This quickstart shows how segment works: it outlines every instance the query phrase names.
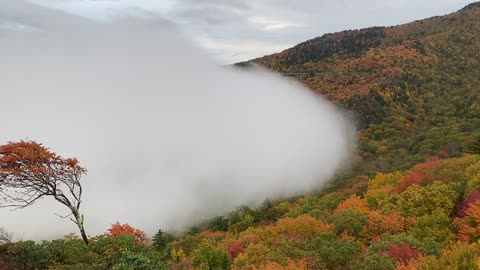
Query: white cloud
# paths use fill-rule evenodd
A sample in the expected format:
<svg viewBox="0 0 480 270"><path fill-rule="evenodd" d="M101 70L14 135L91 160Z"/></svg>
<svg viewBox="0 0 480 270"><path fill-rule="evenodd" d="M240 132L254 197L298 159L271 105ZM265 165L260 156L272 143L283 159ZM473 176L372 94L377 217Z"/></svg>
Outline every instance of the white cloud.
<svg viewBox="0 0 480 270"><path fill-rule="evenodd" d="M223 54L219 59L224 63L231 63L263 55L264 50L253 51L249 53L244 53L245 43L253 41L264 44L272 44L269 53L275 53L277 48L283 48L285 44L290 46L326 33L375 26L390 26L456 11L474 0L354 0L298 0L294 1L288 0L164 0L121 0L113 1L57 0L31 0L62 8L71 12L86 16L105 19L121 13L134 14L140 14L152 12L176 23L194 39L206 37L217 43L230 44L241 44L236 51L234 48L227 50L220 48L206 47L216 56Z"/></svg>
<svg viewBox="0 0 480 270"><path fill-rule="evenodd" d="M278 30L290 27L302 27L306 25L289 22L271 19L266 18L261 16L254 16L248 18L248 21L254 24L259 25L265 30Z"/></svg>
<svg viewBox="0 0 480 270"><path fill-rule="evenodd" d="M290 44L271 43L252 40L238 41L218 40L209 38L205 36L197 37L193 40L198 47L206 49L211 52L212 56L221 63L227 63L232 61L239 62L245 59L252 59L261 56L271 54L273 50L276 52L284 50L288 48Z"/></svg>

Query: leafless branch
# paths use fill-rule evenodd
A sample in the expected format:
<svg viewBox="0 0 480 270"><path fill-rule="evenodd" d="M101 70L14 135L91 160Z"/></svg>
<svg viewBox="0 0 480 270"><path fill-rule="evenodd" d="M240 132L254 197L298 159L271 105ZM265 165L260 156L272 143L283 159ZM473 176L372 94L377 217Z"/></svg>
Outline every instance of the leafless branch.
<svg viewBox="0 0 480 270"><path fill-rule="evenodd" d="M15 234L7 232L3 227L1 228L0 229L0 244L3 244L12 243L13 237L13 235Z"/></svg>

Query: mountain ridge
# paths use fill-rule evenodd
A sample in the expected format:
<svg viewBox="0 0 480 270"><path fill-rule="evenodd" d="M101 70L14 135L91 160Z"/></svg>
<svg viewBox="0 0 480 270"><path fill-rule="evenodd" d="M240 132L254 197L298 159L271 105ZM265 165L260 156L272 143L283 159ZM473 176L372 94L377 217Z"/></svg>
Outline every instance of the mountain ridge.
<svg viewBox="0 0 480 270"><path fill-rule="evenodd" d="M437 16L396 26L384 27L375 27L357 30L351 30L328 34L308 40L281 52L236 64L242 68L254 63L296 79L313 91L324 95L333 102L356 113L360 137L358 154L355 159L361 161L358 172L364 173L404 169L424 160L428 156L456 157L461 155L469 140L477 135L480 124L480 88L479 72L480 58L478 52L480 45L480 2L475 2L456 12L443 16ZM400 150L400 158L395 157L397 150ZM442 133L449 139L441 138Z"/></svg>

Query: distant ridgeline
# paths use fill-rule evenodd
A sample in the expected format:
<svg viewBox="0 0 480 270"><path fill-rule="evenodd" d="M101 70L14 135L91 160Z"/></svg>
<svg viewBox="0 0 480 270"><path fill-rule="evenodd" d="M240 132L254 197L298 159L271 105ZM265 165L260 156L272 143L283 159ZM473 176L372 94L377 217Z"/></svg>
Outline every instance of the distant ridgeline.
<svg viewBox="0 0 480 270"><path fill-rule="evenodd" d="M355 112L360 130L360 140L358 154L355 158L357 173L367 173L405 169L429 156L454 157L462 155L465 147L480 133L480 1L469 5L456 13L431 18L393 27L376 27L329 34L309 40L285 51L237 64L244 67L254 63L297 79L313 91L323 94L334 102Z"/></svg>

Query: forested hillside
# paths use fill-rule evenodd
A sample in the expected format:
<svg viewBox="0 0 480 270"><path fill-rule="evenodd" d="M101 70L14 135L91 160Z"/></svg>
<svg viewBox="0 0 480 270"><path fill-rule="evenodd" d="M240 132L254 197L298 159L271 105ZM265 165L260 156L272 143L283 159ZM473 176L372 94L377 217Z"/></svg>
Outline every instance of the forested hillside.
<svg viewBox="0 0 480 270"><path fill-rule="evenodd" d="M471 138L479 134L480 120L480 3L474 3L455 13L445 16L432 18L394 27L380 27L329 34L307 41L280 53L263 57L238 65L243 66L254 63L296 78L312 90L323 94L335 102L357 113L357 122L360 129L360 143L356 159L358 172L367 173L405 169L423 160L428 156L451 157L461 156L465 147L471 142Z"/></svg>
<svg viewBox="0 0 480 270"><path fill-rule="evenodd" d="M480 1L450 15L432 18L394 27L380 27L329 34L307 41L283 52L237 64L243 67L255 63L298 80L314 91L323 94L331 100L355 113L358 126L359 144L354 158L352 171L337 179L334 185L321 193L280 200L266 200L260 208L245 207L199 224L183 235L174 235L160 231L150 239L141 231L124 224L115 224L103 235L92 237L88 246L78 237L71 235L59 240L36 243L28 240L10 244L7 234L0 232L0 269L46 269L53 270L114 269L118 270L135 269L233 269L237 270L352 269L391 270L436 269L480 269Z"/></svg>

